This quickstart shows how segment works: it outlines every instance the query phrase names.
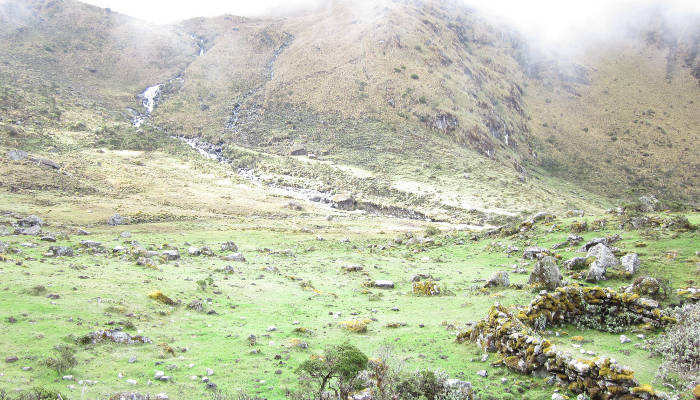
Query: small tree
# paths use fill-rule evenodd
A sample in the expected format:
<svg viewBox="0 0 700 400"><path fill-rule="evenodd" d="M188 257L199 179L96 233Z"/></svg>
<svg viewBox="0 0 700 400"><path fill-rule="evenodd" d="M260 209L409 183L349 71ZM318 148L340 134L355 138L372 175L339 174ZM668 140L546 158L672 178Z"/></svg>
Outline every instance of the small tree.
<svg viewBox="0 0 700 400"><path fill-rule="evenodd" d="M297 373L314 381L318 386L318 392L317 399L321 399L326 388L332 389L339 398L347 398L348 394L355 387L357 375L367 367L368 357L356 347L350 344L346 343L341 345L331 346L325 350L323 356L316 356L302 363L297 369Z"/></svg>
<svg viewBox="0 0 700 400"><path fill-rule="evenodd" d="M54 370L59 374L70 370L77 365L77 360L75 356L75 352L72 347L63 345L53 347L57 357L50 357L43 362L49 368Z"/></svg>

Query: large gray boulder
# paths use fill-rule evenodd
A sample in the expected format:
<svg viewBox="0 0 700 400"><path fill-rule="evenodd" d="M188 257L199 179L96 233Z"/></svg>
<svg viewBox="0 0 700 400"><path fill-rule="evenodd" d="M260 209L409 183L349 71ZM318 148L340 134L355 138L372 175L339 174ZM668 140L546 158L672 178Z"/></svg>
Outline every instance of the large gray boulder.
<svg viewBox="0 0 700 400"><path fill-rule="evenodd" d="M588 250L587 256L596 258L595 262L599 264L602 267L607 269L613 267L620 265L620 261L615 256L610 248L603 244L597 244Z"/></svg>
<svg viewBox="0 0 700 400"><path fill-rule="evenodd" d="M614 267L620 265L620 263L613 253L605 244L599 243L589 249L587 253L588 257L595 257L595 261L592 262L586 277L586 280L590 282L595 282L606 279L605 274L608 268Z"/></svg>
<svg viewBox="0 0 700 400"><path fill-rule="evenodd" d="M35 215L31 215L19 220L17 223L18 226L22 227L43 226L44 224L43 220L39 217Z"/></svg>
<svg viewBox="0 0 700 400"><path fill-rule="evenodd" d="M562 286L562 275L558 267L554 258L550 256L546 256L537 262L529 278L528 284L544 287L549 290L553 290L557 287Z"/></svg>
<svg viewBox="0 0 700 400"><path fill-rule="evenodd" d="M621 258L621 264L625 272L632 274L635 274L640 264L639 258L637 253L629 253Z"/></svg>

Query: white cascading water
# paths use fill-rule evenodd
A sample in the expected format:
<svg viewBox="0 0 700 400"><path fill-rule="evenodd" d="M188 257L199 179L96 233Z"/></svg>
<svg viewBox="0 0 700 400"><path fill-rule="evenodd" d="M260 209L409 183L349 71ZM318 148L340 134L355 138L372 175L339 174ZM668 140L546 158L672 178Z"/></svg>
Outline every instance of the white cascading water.
<svg viewBox="0 0 700 400"><path fill-rule="evenodd" d="M140 127L141 125L152 112L154 108L156 103L156 99L160 93L160 89L161 85L159 84L147 88L143 93L138 96L142 99L142 104L146 110L146 112L142 114L137 115L133 120L133 125L136 127Z"/></svg>

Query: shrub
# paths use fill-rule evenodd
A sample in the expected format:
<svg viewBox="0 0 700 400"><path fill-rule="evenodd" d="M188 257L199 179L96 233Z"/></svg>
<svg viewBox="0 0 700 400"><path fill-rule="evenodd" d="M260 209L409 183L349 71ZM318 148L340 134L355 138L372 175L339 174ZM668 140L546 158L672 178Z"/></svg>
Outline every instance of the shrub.
<svg viewBox="0 0 700 400"><path fill-rule="evenodd" d="M53 348L55 353L56 353L56 357L49 357L44 361L44 365L60 374L70 370L77 365L77 360L75 356L75 351L73 347L64 345L60 345Z"/></svg>
<svg viewBox="0 0 700 400"><path fill-rule="evenodd" d="M420 77L416 74L414 73L410 75L411 79L418 80L419 78Z"/></svg>
<svg viewBox="0 0 700 400"><path fill-rule="evenodd" d="M304 362L297 368L297 372L302 379L306 379L310 382L316 384L317 388L318 398L323 398L327 388L333 390L338 398L346 399L351 391L359 389L358 384L358 374L366 368L368 361L368 357L356 347L348 343L340 345L327 347L322 356L312 356L312 358Z"/></svg>
<svg viewBox="0 0 700 400"><path fill-rule="evenodd" d="M684 305L677 313L678 323L669 328L664 336L660 336L649 341L652 351L662 356L664 361L659 367L659 375L665 377L671 372L675 373L688 380L696 379L700 370L700 352L697 351L700 347L700 303Z"/></svg>

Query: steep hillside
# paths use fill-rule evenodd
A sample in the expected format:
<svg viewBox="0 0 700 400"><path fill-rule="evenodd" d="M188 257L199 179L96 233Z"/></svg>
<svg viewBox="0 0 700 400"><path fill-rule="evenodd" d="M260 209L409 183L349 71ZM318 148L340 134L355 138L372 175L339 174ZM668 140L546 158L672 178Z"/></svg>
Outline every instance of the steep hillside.
<svg viewBox="0 0 700 400"><path fill-rule="evenodd" d="M4 3L1 7L2 148L23 148L49 157L48 151L60 152L64 159L94 148L177 152L168 136L197 139L190 144L231 165L247 177L268 186L321 193L327 199L340 192L352 195L360 208L455 222L498 224L517 215L547 209L563 211L572 208L598 210L610 206L610 198L622 198L642 192L655 192L659 197L698 203L697 149L698 124L697 46L695 25L690 24L683 34L653 36L664 27L652 26L610 46L592 48L584 63L535 56L519 34L454 1L393 1L356 4L340 1L306 14L280 19L252 19L230 16L191 19L172 26L153 26L120 14L71 1L37 1ZM131 126L136 114L148 117L139 94L152 85L159 85L152 114L141 127ZM293 148L308 156L289 156Z"/></svg>
<svg viewBox="0 0 700 400"><path fill-rule="evenodd" d="M596 43L580 58L587 62L565 72L553 63L538 64L530 78L525 100L531 116L532 143L537 149L537 163L553 174L571 181L580 182L612 197L654 192L659 196L697 204L700 197L700 160L698 154L700 139L700 57L698 53L700 42L700 18L681 26L669 26L651 15L638 23L641 27L610 43Z"/></svg>

